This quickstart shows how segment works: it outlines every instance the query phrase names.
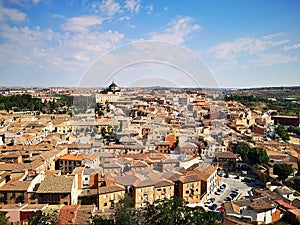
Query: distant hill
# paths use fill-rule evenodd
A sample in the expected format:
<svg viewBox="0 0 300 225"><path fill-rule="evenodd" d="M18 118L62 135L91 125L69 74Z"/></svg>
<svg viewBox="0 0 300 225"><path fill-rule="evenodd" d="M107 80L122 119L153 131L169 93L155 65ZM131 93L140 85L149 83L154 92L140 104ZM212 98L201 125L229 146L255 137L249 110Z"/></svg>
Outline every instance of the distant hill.
<svg viewBox="0 0 300 225"><path fill-rule="evenodd" d="M257 88L237 89L226 92L229 94L247 95L251 95L259 97L270 98L284 99L285 98L295 98L299 100L300 98L300 86L294 86L292 87L263 87Z"/></svg>

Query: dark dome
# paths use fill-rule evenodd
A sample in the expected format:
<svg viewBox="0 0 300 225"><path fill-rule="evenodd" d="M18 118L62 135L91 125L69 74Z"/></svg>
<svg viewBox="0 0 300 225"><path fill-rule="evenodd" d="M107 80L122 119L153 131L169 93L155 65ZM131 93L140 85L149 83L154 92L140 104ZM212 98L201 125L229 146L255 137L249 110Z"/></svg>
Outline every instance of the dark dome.
<svg viewBox="0 0 300 225"><path fill-rule="evenodd" d="M109 85L109 89L115 88L119 88L118 87L114 82L114 81Z"/></svg>

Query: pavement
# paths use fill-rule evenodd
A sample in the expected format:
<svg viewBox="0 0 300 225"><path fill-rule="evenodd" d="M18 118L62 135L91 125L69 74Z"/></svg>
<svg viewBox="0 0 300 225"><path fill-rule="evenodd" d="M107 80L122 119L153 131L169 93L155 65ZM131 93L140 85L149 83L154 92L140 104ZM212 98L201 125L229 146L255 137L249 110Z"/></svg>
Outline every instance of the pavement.
<svg viewBox="0 0 300 225"><path fill-rule="evenodd" d="M236 176L231 176L228 178L222 177L221 179L220 186L225 183L226 185L226 187L224 191L219 195L216 195L214 192L211 196L211 198L215 198L214 204L215 202L218 206L218 208L225 202L224 199L229 196L230 196L231 191L238 191L239 194L232 200L236 200L241 198L241 197L249 195L249 191L252 189L253 185L254 184L242 182L242 178L237 179L233 178ZM215 191L218 189L217 187Z"/></svg>

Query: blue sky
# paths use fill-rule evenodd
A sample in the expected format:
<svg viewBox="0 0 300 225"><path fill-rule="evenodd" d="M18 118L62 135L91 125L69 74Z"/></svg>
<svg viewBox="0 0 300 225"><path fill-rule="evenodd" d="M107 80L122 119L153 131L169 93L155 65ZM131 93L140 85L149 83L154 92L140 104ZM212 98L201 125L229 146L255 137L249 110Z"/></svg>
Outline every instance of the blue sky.
<svg viewBox="0 0 300 225"><path fill-rule="evenodd" d="M210 70L220 87L300 86L300 1L272 0L219 0L211 1L189 0L184 1L164 0L98 0L7 0L0 2L0 85L17 86L79 86L82 79L92 66L102 56L115 49L142 40L156 40L169 43L183 47L197 55ZM127 67L117 73L114 79L120 86L129 86L134 83L140 85L156 85L195 86L182 72L164 64L144 62L140 64Z"/></svg>

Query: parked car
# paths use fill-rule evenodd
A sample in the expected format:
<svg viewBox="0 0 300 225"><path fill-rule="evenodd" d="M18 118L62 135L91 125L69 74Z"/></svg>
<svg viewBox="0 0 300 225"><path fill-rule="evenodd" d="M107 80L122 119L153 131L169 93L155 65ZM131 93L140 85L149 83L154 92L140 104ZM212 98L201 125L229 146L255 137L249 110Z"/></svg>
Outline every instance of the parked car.
<svg viewBox="0 0 300 225"><path fill-rule="evenodd" d="M204 203L204 207L208 207L213 203L208 201Z"/></svg>
<svg viewBox="0 0 300 225"><path fill-rule="evenodd" d="M210 206L209 209L211 210L215 210L217 208L217 204L214 204Z"/></svg>
<svg viewBox="0 0 300 225"><path fill-rule="evenodd" d="M215 192L216 195L220 195L222 193L218 191Z"/></svg>
<svg viewBox="0 0 300 225"><path fill-rule="evenodd" d="M227 197L223 200L226 202L229 202L233 199L231 197Z"/></svg>
<svg viewBox="0 0 300 225"><path fill-rule="evenodd" d="M217 192L223 193L222 192L225 190L220 188L216 190L218 191Z"/></svg>
<svg viewBox="0 0 300 225"><path fill-rule="evenodd" d="M215 200L215 198L211 198L206 201L214 202Z"/></svg>

